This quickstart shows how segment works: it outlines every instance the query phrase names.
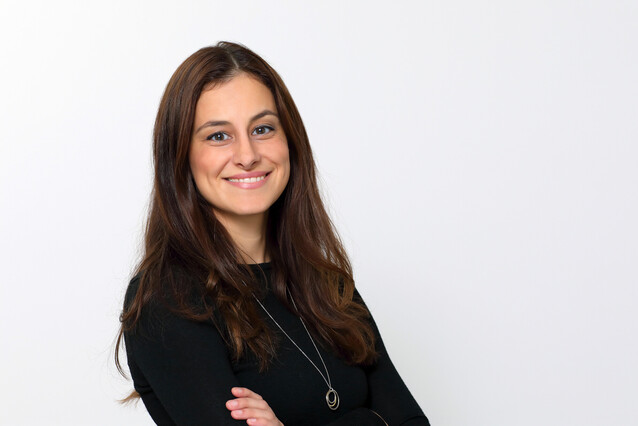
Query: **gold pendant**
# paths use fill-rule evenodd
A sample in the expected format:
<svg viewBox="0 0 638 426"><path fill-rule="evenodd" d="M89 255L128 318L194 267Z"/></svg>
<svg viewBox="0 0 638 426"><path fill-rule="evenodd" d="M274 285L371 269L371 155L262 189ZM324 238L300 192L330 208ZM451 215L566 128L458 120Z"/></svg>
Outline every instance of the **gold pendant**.
<svg viewBox="0 0 638 426"><path fill-rule="evenodd" d="M340 402L339 397L337 393L334 389L331 388L327 391L326 396L326 400L328 407L332 410L337 410L338 407Z"/></svg>

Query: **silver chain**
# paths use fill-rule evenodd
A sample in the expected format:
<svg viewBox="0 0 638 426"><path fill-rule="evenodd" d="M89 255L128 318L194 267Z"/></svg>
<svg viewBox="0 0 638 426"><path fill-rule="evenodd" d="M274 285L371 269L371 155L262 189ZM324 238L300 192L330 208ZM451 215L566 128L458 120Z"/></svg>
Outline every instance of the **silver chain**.
<svg viewBox="0 0 638 426"><path fill-rule="evenodd" d="M274 323L281 331L293 344L306 358L315 368L319 373L326 383L330 390L334 390L331 385L331 381L328 370L322 356L317 347L306 325L301 316L299 318L311 341L314 347L318 354L324 368L326 372L326 377L317 366L301 348L297 344L285 331L269 312L257 297L253 293L253 296L257 302ZM287 291L289 296L295 309L298 313L298 311L296 304L292 296L288 290Z"/></svg>
<svg viewBox="0 0 638 426"><path fill-rule="evenodd" d="M336 390L332 387L330 375L324 360L313 338L301 316L299 318L311 341L317 353L326 372L326 376L324 376L320 369L317 366L310 358L285 331L281 326L274 318L257 297L252 293L253 297L272 321L279 329L304 356L313 366L321 376L328 387L325 397L326 404L330 410L337 410L340 404L340 399ZM287 287L286 291L296 311L299 312L293 297ZM268 282L266 275L261 267L257 264L266 283Z"/></svg>

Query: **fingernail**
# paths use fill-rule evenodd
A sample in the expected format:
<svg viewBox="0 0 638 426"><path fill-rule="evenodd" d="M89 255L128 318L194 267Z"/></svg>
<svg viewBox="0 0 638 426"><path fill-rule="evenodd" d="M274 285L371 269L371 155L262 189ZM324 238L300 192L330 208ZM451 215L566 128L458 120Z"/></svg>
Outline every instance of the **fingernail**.
<svg viewBox="0 0 638 426"><path fill-rule="evenodd" d="M231 400L227 402L228 406L232 408L232 407L236 407L238 405L237 401L233 400Z"/></svg>

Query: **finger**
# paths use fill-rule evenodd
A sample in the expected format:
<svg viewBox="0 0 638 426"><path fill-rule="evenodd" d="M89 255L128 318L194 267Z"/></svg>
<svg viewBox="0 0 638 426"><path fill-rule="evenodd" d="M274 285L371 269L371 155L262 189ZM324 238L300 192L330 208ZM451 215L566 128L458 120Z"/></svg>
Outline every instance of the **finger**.
<svg viewBox="0 0 638 426"><path fill-rule="evenodd" d="M232 410L230 414L233 418L239 420L252 419L275 420L276 418L273 413L271 409L265 410L253 408L246 408L248 409Z"/></svg>
<svg viewBox="0 0 638 426"><path fill-rule="evenodd" d="M258 399L263 399L260 395L254 392L247 388L237 387L232 387L231 392L234 396L239 397L252 397Z"/></svg>
<svg viewBox="0 0 638 426"><path fill-rule="evenodd" d="M226 407L230 410L232 410L248 408L269 409L269 406L266 401L262 399L250 398L239 398L235 399L226 401Z"/></svg>
<svg viewBox="0 0 638 426"><path fill-rule="evenodd" d="M269 420L258 418L250 418L246 420L247 424L253 426L283 426L283 424L277 419Z"/></svg>

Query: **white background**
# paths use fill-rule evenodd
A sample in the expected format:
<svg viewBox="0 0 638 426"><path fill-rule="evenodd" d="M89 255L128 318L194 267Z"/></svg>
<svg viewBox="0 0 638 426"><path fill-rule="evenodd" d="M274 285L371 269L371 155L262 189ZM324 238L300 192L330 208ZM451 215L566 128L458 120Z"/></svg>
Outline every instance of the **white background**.
<svg viewBox="0 0 638 426"><path fill-rule="evenodd" d="M0 425L152 425L143 406L125 408L114 402L132 388L114 369L112 355L123 292L137 256L151 179L150 148L152 125L162 91L174 69L193 51L221 40L240 41L262 55L281 73L298 105L313 144L328 205L353 258L358 286L372 309L397 367L434 426L591 425L638 425L638 170L638 4L634 1L409 1L190 1L1 1L0 6L0 346Z"/></svg>

